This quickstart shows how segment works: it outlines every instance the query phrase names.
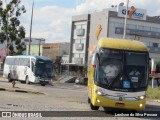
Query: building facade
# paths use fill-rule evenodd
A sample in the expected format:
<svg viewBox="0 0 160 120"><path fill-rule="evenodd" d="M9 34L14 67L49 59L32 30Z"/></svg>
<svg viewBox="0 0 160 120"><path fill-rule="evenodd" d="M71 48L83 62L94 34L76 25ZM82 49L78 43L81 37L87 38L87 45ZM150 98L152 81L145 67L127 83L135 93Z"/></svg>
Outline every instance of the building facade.
<svg viewBox="0 0 160 120"><path fill-rule="evenodd" d="M74 63L78 65L79 63L79 65L83 65L87 59L88 57L88 50L89 40L90 20L89 22L90 18L90 16L88 13L87 15L83 15L75 16L72 17L72 24L71 35L70 56L69 61L70 63Z"/></svg>
<svg viewBox="0 0 160 120"><path fill-rule="evenodd" d="M43 44L43 56L47 57L53 60L56 60L57 57L61 57L65 55L69 55L69 48L70 44L68 43L45 43L47 44Z"/></svg>
<svg viewBox="0 0 160 120"><path fill-rule="evenodd" d="M117 6L119 7L110 9L106 9L102 11L89 14L86 14L72 17L72 23L71 38L70 57L70 61L71 63L75 63L76 58L83 59L83 62L80 63L84 65L84 61L87 61L87 58L92 50L94 49L98 42L98 39L107 37L114 38L123 38L124 30L124 26L126 10L124 6ZM149 52L153 62L151 63L155 64L158 61L160 61L160 17L156 16L151 17L146 15L146 10L136 8L136 11L130 16L130 18L128 14L127 24L126 35L126 39L132 39L138 40L142 42L148 46ZM80 49L80 48L76 47L78 42L78 45L83 43L84 45L83 44L84 47ZM129 8L128 13L129 14L131 8ZM84 39L84 42L81 42L81 39ZM86 27L82 27L83 25L84 23ZM82 52L85 55L81 55Z"/></svg>
<svg viewBox="0 0 160 120"><path fill-rule="evenodd" d="M44 43L45 45L45 39L41 38L33 38L31 39L30 48L30 55L33 55L42 56L43 48L44 47L42 47ZM24 41L26 46L26 50L22 53L28 55L29 53L29 38L25 38Z"/></svg>
<svg viewBox="0 0 160 120"><path fill-rule="evenodd" d="M43 56L47 57L53 60L54 61L55 61L56 72L59 73L64 70L62 70L63 68L63 64L68 64L69 62L69 53L70 43L47 43L43 45Z"/></svg>

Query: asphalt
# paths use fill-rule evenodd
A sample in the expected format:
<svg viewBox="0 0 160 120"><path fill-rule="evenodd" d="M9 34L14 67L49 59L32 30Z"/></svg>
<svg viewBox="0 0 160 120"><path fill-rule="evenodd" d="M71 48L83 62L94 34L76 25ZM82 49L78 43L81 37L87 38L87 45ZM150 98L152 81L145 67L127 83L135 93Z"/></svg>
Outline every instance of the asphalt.
<svg viewBox="0 0 160 120"><path fill-rule="evenodd" d="M23 84L17 81L16 82L15 86L14 88L11 82L7 82L9 81L1 76L3 75L0 75L0 91L4 91L15 92L25 93L36 94L44 95L46 94L42 92L37 89L36 88L38 87L34 87L29 85ZM151 100L152 101L159 103L160 103L160 100ZM59 81L55 81L52 83L54 83L57 84L55 83L59 84ZM146 100L149 101L150 101L150 100Z"/></svg>
<svg viewBox="0 0 160 120"><path fill-rule="evenodd" d="M1 76L0 77L0 91L4 91L15 92L25 93L38 94L45 94L39 91L35 88L31 87L28 86L30 85L23 84L17 81L16 82L15 86L13 88L13 84L12 83L7 81L7 79L6 79Z"/></svg>

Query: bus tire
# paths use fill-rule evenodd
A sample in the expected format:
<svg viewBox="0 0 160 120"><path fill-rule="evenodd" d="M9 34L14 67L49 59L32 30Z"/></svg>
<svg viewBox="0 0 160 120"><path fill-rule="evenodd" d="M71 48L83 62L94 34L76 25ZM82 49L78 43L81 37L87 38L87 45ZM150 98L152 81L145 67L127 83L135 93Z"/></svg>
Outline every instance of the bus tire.
<svg viewBox="0 0 160 120"><path fill-rule="evenodd" d="M8 78L8 82L12 82L14 80L11 79L11 75L9 73Z"/></svg>
<svg viewBox="0 0 160 120"><path fill-rule="evenodd" d="M26 84L30 84L28 75L25 80Z"/></svg>
<svg viewBox="0 0 160 120"><path fill-rule="evenodd" d="M45 84L41 84L41 86L45 86Z"/></svg>
<svg viewBox="0 0 160 120"><path fill-rule="evenodd" d="M98 110L99 108L99 106L94 106L90 101L90 106L91 110Z"/></svg>
<svg viewBox="0 0 160 120"><path fill-rule="evenodd" d="M88 99L88 103L90 103L91 102L89 96Z"/></svg>

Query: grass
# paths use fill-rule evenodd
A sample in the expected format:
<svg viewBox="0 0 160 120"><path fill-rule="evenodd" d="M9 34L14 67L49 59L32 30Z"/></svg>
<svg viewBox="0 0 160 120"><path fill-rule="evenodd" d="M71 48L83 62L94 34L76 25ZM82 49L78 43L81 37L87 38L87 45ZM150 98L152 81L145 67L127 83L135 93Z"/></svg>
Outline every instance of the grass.
<svg viewBox="0 0 160 120"><path fill-rule="evenodd" d="M147 98L150 99L159 99L160 101L160 88L152 88L150 85L147 90Z"/></svg>

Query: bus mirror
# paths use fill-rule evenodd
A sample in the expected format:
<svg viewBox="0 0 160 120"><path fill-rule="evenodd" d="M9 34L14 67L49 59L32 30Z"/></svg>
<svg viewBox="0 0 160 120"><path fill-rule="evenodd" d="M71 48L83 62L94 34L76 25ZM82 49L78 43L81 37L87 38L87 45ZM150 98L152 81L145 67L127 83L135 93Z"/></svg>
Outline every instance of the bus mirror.
<svg viewBox="0 0 160 120"><path fill-rule="evenodd" d="M149 61L151 61L151 58L149 58Z"/></svg>
<svg viewBox="0 0 160 120"><path fill-rule="evenodd" d="M92 65L95 69L96 65L96 54L93 54L92 61Z"/></svg>

